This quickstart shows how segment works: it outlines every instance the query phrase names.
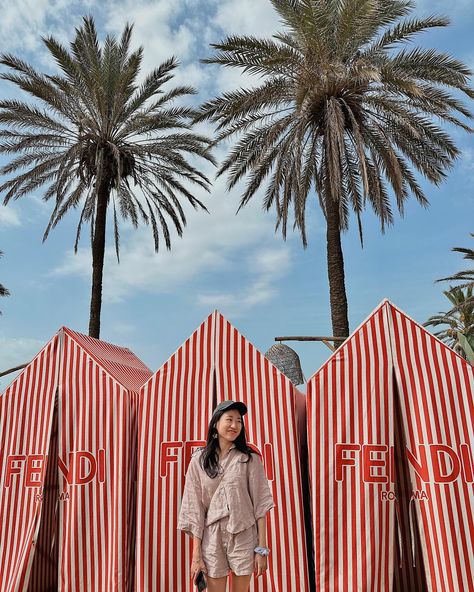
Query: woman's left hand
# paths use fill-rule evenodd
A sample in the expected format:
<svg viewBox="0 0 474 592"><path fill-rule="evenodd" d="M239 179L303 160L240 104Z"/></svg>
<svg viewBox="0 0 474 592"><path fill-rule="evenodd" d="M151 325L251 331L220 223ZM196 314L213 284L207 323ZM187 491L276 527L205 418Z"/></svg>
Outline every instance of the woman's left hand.
<svg viewBox="0 0 474 592"><path fill-rule="evenodd" d="M267 569L268 565L268 561L266 556L258 555L260 554L255 554L255 569L256 577L258 577L264 574Z"/></svg>

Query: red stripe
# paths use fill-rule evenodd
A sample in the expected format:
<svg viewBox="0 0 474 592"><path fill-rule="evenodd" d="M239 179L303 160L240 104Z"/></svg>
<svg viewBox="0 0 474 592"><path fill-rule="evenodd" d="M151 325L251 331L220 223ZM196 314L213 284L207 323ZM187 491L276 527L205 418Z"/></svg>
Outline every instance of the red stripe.
<svg viewBox="0 0 474 592"><path fill-rule="evenodd" d="M393 325L392 327L396 344L396 358L398 362L398 374L397 378L400 380L401 398L400 402L405 414L404 423L404 429L408 432L406 435L407 445L411 451L417 450L418 443L424 444L419 416L412 417L410 410L410 401L413 400L417 405L417 398L409 395L413 392L413 369L407 364L402 366L401 361L401 355L402 347L407 351L407 344L405 340L405 333L402 326L402 332L400 333L397 321L399 317L398 311L392 310ZM432 529L436 532L435 520L432 514L422 512L421 516L422 520L423 532L427 533ZM437 539L430 542L435 548L438 566L438 570L443 574L443 563L441 558L439 545ZM430 569L431 577L434 577L434 571L433 558L428 556L428 564ZM420 484L417 477L415 481L411 484L414 489L418 488ZM415 434L419 434L418 439Z"/></svg>
<svg viewBox="0 0 474 592"><path fill-rule="evenodd" d="M260 592L289 590L288 582L297 581L297 590L308 591L305 555L301 492L293 497L290 475L294 474L300 479L299 469L295 469L298 441L294 418L287 413L295 407L292 401L294 388L218 313L214 313L193 335L171 359L177 379L174 388L171 380L161 387L157 379L164 369L158 371L149 387L142 388L139 433L145 428L157 448L165 437L164 428L170 424L170 418L156 411L151 421L157 422L155 430L149 428L146 418L150 412L152 400L175 401L178 416L174 424L173 437L179 442L204 439L212 407L214 367L216 371L218 401L228 398L246 401L249 407L248 426L248 437L260 447L266 442L274 443L275 454L282 455L282 464L274 467L282 482L274 483L278 494L277 502L281 507L269 520L269 540L274 541L272 563L275 562L276 572L252 585L252 590ZM140 514L137 526L139 541L137 563L140 567L152 556L157 558L164 557L162 568L170 564L169 579L158 571L156 577L146 583L138 570L138 590L167 592L180 586L185 590L189 576L188 566L183 561L190 558L188 545L178 544L185 539L176 532L177 509L175 491L181 491L184 484L182 458L178 451L179 461L172 464L168 477L160 479L158 488L152 485L154 491L158 490L158 498L146 498L150 519L145 523L145 511ZM167 507L170 497L174 497L172 519L167 521L168 539L154 537L157 531L162 532L158 519L152 516L152 503L157 507ZM139 439L139 490L143 489L148 473L147 467L142 466L150 445L148 437ZM303 558L282 552L283 533L289 529L288 544L296 537L302 551ZM270 419L277 409L283 422L287 427L288 435L275 430ZM290 493L286 500L282 494L285 487ZM165 489L164 482L170 482L170 489ZM148 555L144 557L144 550L148 544ZM198 413L197 424L192 418ZM166 490L168 499L161 498Z"/></svg>
<svg viewBox="0 0 474 592"><path fill-rule="evenodd" d="M205 427L201 421L194 428L193 416L196 409L190 408L190 401L202 406L207 419L212 407L212 371L207 368L205 372L199 361L205 358L202 351L197 349L196 344L206 342L202 336L208 333L208 326L212 321L210 316L203 325L155 375L140 393L141 403L138 425L139 434L138 471L138 491L143 493L143 508L138 517L137 528L137 590L162 592L187 585L187 574L183 577L183 565L186 559L190 559L188 543L176 530L179 498L184 485L183 448L177 450L179 462L167 464L167 477L159 477L160 458L159 451L162 442L169 441L183 442L202 439ZM156 561L150 561L149 557L155 557Z"/></svg>
<svg viewBox="0 0 474 592"><path fill-rule="evenodd" d="M380 306L313 377L308 383L308 416L311 487L313 498L314 535L317 590L355 591L359 589L379 591L392 589L394 528L393 527L394 503L381 502L381 492L391 490L390 483L383 485L368 485L361 480L360 453L355 454L356 466L346 468L343 482L335 482L332 451L337 442L360 444L384 444L389 448L393 442L392 397L390 375L392 370L389 337L384 319L386 307ZM333 556L328 555L328 541L332 550Z"/></svg>

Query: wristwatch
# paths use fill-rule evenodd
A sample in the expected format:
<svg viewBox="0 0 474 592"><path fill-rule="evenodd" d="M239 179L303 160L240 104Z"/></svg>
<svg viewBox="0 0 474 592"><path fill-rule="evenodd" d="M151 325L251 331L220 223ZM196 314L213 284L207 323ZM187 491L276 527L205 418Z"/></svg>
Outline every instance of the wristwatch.
<svg viewBox="0 0 474 592"><path fill-rule="evenodd" d="M270 553L270 549L266 547L264 547L257 546L254 550L255 553L265 557L269 555Z"/></svg>

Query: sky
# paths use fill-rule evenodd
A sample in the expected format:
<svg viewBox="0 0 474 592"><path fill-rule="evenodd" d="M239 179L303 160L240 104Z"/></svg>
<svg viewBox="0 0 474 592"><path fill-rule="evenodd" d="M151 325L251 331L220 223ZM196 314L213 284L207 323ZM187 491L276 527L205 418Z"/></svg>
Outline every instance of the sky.
<svg viewBox="0 0 474 592"><path fill-rule="evenodd" d="M210 212L187 210L187 225L182 238L173 235L172 251L154 252L150 228L121 227L121 264L115 260L112 234L108 235L105 268L101 339L130 348L155 372L207 316L216 308L264 353L279 335L331 335L325 244L325 224L315 197L308 208L308 248L303 249L299 235L290 233L285 242L275 230L275 213L263 211L259 195L236 216L241 187L227 192L224 179L216 179L210 194L196 192ZM120 34L126 22L134 23L133 44L144 48L142 76L173 54L182 63L171 84L192 84L199 93L191 100L197 104L227 90L255 83L247 75L199 63L210 54L209 44L235 33L268 37L282 28L269 0L104 0L100 2L67 0L0 0L0 52L15 54L46 73L55 70L40 37L52 35L67 45L84 15L93 15L102 40L107 34ZM449 286L435 281L468 267L462 256L451 251L454 246L473 247L474 137L451 129L462 154L445 183L438 188L422 182L431 206L425 210L411 199L404 213L384 235L370 210L363 217L365 243L361 249L353 218L343 241L351 331L355 329L385 297L422 324L431 315L447 309L448 301L442 292ZM0 208L0 282L10 290L12 296L0 299L0 371L30 360L62 325L87 334L90 292L90 249L86 231L76 255L73 250L78 214L71 211L43 244L42 237L51 212L51 203L43 203L41 190ZM450 27L417 37L417 44L452 53L474 69L472 38L474 4L469 0L453 0L449 6ZM287 343L299 353L305 375L308 379L331 354L323 343ZM416 15L445 14L446 3L439 0L419 0ZM0 80L0 97L18 97L13 85ZM0 392L9 384L12 376L0 379ZM208 164L202 168L213 179L216 171ZM215 153L219 160L225 155L225 146Z"/></svg>

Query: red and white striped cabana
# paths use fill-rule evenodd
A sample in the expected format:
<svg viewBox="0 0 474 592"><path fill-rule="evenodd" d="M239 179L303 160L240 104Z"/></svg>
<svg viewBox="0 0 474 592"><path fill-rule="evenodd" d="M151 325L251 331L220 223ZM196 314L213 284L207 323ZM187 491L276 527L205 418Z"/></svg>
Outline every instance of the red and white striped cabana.
<svg viewBox="0 0 474 592"><path fill-rule="evenodd" d="M311 379L308 386L308 429L317 591L331 592L406 591L454 592L474 590L474 385L473 367L388 301L384 301Z"/></svg>
<svg viewBox="0 0 474 592"><path fill-rule="evenodd" d="M0 591L5 592L35 592L48 590L109 592L133 589L133 554L135 505L136 413L138 391L152 373L131 351L62 328L0 396Z"/></svg>
<svg viewBox="0 0 474 592"><path fill-rule="evenodd" d="M305 399L276 368L218 312L213 312L206 320L147 383L140 392L138 478L137 571L136 575L137 589L141 592L187 592L193 590L189 576L191 557L191 540L176 529L185 473L193 450L205 442L208 421L216 404L227 399L244 401L250 412L245 419L248 439L261 453L277 506L268 516L269 543L272 549L269 573L251 586L254 592L307 592L308 576L303 507L300 456L300 438L297 427L297 410Z"/></svg>

